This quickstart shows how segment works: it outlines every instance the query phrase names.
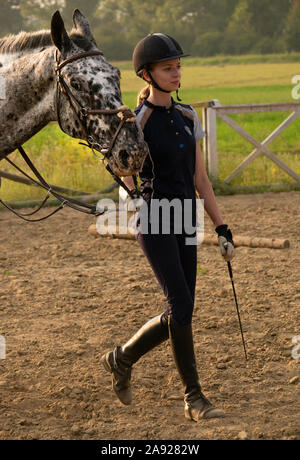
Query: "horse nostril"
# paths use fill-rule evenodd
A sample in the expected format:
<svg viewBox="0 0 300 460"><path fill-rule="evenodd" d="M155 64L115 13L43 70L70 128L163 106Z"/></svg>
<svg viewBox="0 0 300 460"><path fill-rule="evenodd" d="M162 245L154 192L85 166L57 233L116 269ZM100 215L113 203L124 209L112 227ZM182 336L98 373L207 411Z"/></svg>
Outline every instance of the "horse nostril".
<svg viewBox="0 0 300 460"><path fill-rule="evenodd" d="M129 155L126 150L121 150L119 154L120 158L122 161L124 165L128 165L128 161Z"/></svg>

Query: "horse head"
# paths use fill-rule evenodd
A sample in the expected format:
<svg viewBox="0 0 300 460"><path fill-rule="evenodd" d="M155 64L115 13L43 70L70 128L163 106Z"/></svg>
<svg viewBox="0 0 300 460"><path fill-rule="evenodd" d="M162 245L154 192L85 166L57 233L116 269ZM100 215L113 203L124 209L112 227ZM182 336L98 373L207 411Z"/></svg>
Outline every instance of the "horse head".
<svg viewBox="0 0 300 460"><path fill-rule="evenodd" d="M58 121L62 130L69 135L75 138L85 139L94 149L101 152L105 151L108 164L115 174L125 176L135 174L141 169L145 158L148 153L148 147L143 138L143 133L132 118L120 125L120 119L117 115L118 110L123 107L120 86L120 70L109 63L100 51L93 36L87 19L76 9L73 14L74 27L69 35L66 31L62 17L58 11L53 14L51 22L51 38L56 49L59 72L57 80L64 84L58 84L56 101ZM84 52L85 56L81 56Z"/></svg>

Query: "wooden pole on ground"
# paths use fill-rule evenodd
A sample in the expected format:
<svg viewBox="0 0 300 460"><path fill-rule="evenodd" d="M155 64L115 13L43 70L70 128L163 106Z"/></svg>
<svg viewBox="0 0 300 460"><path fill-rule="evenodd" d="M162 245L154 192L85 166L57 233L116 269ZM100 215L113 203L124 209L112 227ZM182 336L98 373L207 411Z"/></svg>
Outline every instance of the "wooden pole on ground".
<svg viewBox="0 0 300 460"><path fill-rule="evenodd" d="M236 247L245 246L247 247L260 248L285 249L290 247L290 243L288 239L270 238L263 238L243 236L234 236L234 242ZM116 238L126 239L130 239L134 240L135 236L129 232L124 234L114 233L109 233L101 234L97 231L96 224L92 224L88 229L89 234L95 237L100 237L100 236ZM211 245L218 245L217 235L205 235L204 239L202 244Z"/></svg>

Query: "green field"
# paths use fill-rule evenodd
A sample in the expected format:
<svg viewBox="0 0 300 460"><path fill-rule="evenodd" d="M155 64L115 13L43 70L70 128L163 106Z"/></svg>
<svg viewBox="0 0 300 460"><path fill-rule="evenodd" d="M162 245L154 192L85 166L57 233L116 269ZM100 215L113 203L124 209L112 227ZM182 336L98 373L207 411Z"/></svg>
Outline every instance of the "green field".
<svg viewBox="0 0 300 460"><path fill-rule="evenodd" d="M194 59L189 58L183 61L181 98L183 103L188 103L218 99L222 105L231 104L294 102L291 93L293 86L291 82L292 76L300 74L300 53L288 55L293 62L286 62L287 56L266 56L264 61L262 56L218 57L203 59L198 58ZM101 162L95 158L89 150L78 144L78 140L72 139L61 132L57 125L53 124L46 127L25 144L26 150L44 176L50 183L88 192L93 192L101 190L112 181ZM254 148L220 120L218 120L217 128L218 132L219 180L224 179ZM248 186L255 185L294 182L291 178L267 158L260 156L249 167L232 182L233 185ZM267 147L300 175L300 117ZM267 137L290 113L271 113L231 115L234 120L260 141ZM134 75L130 62L114 63L120 67L122 74L121 86L123 95L123 103L134 109L138 92L145 83ZM20 200L41 197L44 193L33 187L18 184L4 179L1 191L2 200ZM16 173L4 160L0 168ZM14 153L9 157L13 160L18 158L19 153ZM21 165L23 161L19 160L17 164ZM202 115L198 110L200 120Z"/></svg>

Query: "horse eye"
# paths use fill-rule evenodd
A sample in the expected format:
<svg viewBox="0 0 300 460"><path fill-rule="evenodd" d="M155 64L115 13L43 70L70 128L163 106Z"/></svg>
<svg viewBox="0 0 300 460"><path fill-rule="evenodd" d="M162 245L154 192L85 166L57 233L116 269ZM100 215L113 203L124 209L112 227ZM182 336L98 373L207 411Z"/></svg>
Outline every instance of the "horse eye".
<svg viewBox="0 0 300 460"><path fill-rule="evenodd" d="M76 80L72 79L70 82L70 83L72 87L73 88L77 91L82 91L82 86L80 82Z"/></svg>

